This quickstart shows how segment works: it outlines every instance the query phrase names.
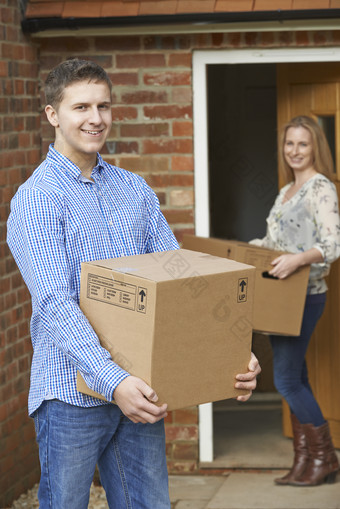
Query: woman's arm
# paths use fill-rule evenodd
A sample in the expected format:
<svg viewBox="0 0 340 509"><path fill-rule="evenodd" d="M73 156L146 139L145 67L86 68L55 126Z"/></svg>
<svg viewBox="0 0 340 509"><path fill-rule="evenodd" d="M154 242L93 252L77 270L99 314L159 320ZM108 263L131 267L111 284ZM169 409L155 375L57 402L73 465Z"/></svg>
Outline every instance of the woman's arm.
<svg viewBox="0 0 340 509"><path fill-rule="evenodd" d="M325 179L323 181L317 180L311 190L311 195L310 199L313 211L313 217L315 228L315 242L310 248L303 252L295 254L286 254L279 256L272 261L273 269L268 273L280 279L284 279L303 266L315 263L331 263L340 256L340 224L337 193L334 184Z"/></svg>
<svg viewBox="0 0 340 509"><path fill-rule="evenodd" d="M312 248L307 251L295 254L284 254L274 259L271 263L273 265L273 269L268 273L280 279L286 278L302 266L309 265L313 263L318 263L323 262L323 257L320 251L316 248Z"/></svg>
<svg viewBox="0 0 340 509"><path fill-rule="evenodd" d="M315 198L313 201L313 208L314 218L317 230L317 236L318 238L313 247L319 250L323 257L323 261L327 263L331 263L340 257L340 221L338 201L337 191L333 183L329 181L324 181L322 186L320 185L314 189Z"/></svg>

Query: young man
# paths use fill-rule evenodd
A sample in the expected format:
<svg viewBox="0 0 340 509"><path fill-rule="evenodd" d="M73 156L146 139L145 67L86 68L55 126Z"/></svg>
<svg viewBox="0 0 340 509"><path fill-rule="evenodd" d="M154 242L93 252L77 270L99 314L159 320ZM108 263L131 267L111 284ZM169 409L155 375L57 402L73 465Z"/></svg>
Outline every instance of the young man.
<svg viewBox="0 0 340 509"><path fill-rule="evenodd" d="M19 189L12 202L8 226L8 243L32 296L31 336L34 350L29 398L29 413L35 421L41 468L39 499L41 509L85 509L88 505L90 486L97 463L110 508L170 509L165 453L164 418L167 414L167 405L157 406L157 395L144 381L129 374L113 362L79 307L80 273L81 262L86 261L177 249L178 244L162 214L155 194L141 177L106 163L99 154L111 129L111 83L105 71L95 63L74 59L62 63L51 71L46 81L46 116L55 130L55 144L50 146L46 159ZM256 375L261 371L256 358L252 357L248 373L239 376L235 387L249 389L249 395L238 397L245 401L256 386ZM76 389L76 370L82 373L89 387L100 393L113 404L81 394Z"/></svg>

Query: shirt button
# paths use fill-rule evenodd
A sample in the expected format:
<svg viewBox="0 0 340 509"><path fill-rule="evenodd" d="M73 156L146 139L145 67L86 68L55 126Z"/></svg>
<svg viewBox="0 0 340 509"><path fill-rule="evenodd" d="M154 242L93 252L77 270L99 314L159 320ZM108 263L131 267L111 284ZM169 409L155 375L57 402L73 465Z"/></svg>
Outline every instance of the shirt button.
<svg viewBox="0 0 340 509"><path fill-rule="evenodd" d="M112 220L110 220L109 223L110 226L114 225L113 224Z"/></svg>

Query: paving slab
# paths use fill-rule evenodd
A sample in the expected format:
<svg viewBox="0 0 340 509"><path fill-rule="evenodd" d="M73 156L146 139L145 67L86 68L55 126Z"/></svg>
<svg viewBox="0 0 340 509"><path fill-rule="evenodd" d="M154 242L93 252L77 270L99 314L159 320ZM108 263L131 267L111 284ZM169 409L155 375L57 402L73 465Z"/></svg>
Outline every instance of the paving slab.
<svg viewBox="0 0 340 509"><path fill-rule="evenodd" d="M284 474L285 471L274 473L231 473L223 483L217 492L207 504L206 509L340 509L340 480L339 475L336 483L332 484L325 484L315 487L306 487L278 486L274 484L274 478Z"/></svg>
<svg viewBox="0 0 340 509"><path fill-rule="evenodd" d="M187 500L182 500L171 506L175 509L206 509L207 505L207 501Z"/></svg>
<svg viewBox="0 0 340 509"><path fill-rule="evenodd" d="M176 509L192 508L197 509L205 508L209 500L216 494L223 484L225 480L225 476L221 475L215 476L206 475L202 476L194 475L171 475L169 478L169 490L171 502L176 504Z"/></svg>

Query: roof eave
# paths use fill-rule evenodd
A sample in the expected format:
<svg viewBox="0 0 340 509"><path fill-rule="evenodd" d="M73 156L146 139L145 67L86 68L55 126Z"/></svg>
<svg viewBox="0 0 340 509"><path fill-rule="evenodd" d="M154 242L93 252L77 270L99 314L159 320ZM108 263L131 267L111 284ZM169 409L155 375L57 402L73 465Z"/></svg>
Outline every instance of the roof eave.
<svg viewBox="0 0 340 509"><path fill-rule="evenodd" d="M232 12L206 13L194 13L170 15L147 15L116 17L99 17L91 18L83 17L61 18L57 17L35 18L24 18L21 23L24 34L36 34L46 31L58 31L63 30L72 32L90 28L135 28L148 26L152 27L157 26L183 26L194 25L198 27L206 25L231 25L239 23L256 23L263 22L268 23L273 22L282 23L290 21L332 20L340 19L340 9L313 9L309 10L287 10L265 11Z"/></svg>

